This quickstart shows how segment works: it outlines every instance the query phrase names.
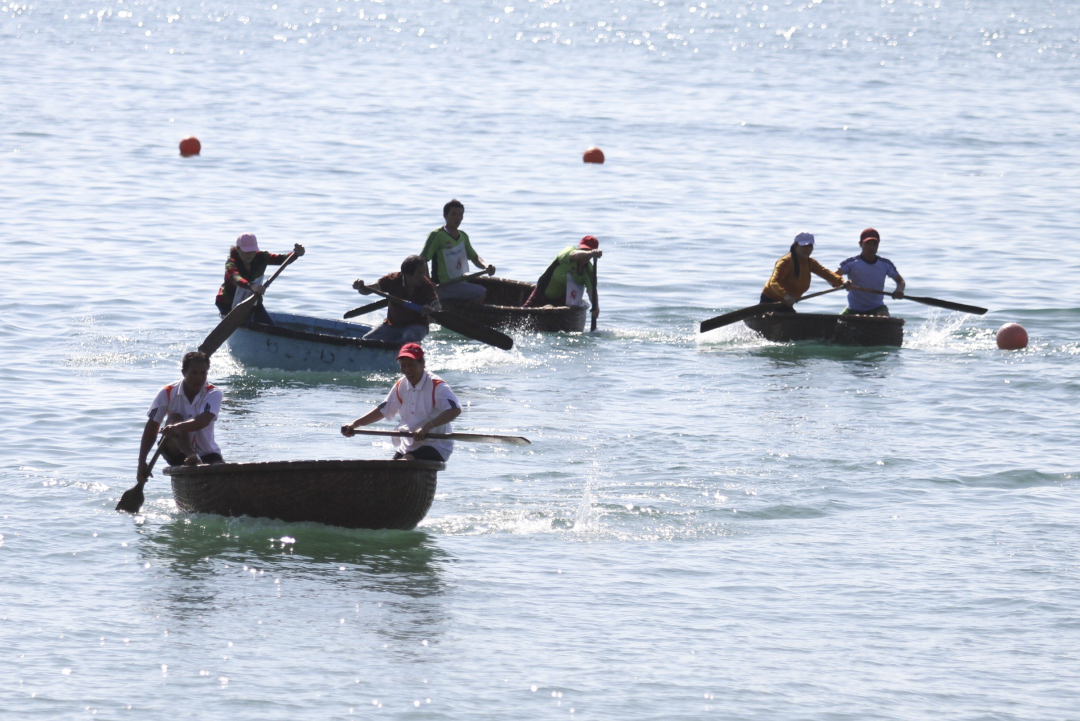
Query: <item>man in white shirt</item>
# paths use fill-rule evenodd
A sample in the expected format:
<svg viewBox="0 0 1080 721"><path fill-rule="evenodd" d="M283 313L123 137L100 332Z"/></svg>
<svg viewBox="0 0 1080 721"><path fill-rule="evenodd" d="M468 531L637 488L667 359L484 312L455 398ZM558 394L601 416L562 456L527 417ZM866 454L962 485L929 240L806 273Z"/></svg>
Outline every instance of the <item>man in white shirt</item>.
<svg viewBox="0 0 1080 721"><path fill-rule="evenodd" d="M448 434L453 432L451 422L461 414L460 403L450 388L441 378L425 371L424 351L418 343L407 343L400 348L397 358L404 377L398 380L380 405L362 417L341 427L341 433L348 438L354 436L356 428L368 425L382 419L392 420L396 415L401 418L396 430L412 432L411 436L400 437L396 442L394 459L415 460L446 461L452 453L454 444L452 440L426 438L428 433Z"/></svg>
<svg viewBox="0 0 1080 721"><path fill-rule="evenodd" d="M214 423L219 415L223 397L222 391L208 383L209 358L205 353L194 351L183 356L182 367L183 379L166 386L158 393L150 407L141 442L137 478L140 484L145 483L150 473L146 458L162 423L167 423L162 430L162 454L170 465L224 462L220 449L214 439Z"/></svg>

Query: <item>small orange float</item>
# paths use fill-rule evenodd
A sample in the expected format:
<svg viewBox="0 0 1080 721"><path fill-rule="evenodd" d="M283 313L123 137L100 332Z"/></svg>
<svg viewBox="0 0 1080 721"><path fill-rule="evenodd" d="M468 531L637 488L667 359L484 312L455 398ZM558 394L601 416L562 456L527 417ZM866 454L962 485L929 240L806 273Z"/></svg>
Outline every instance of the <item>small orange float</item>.
<svg viewBox="0 0 1080 721"><path fill-rule="evenodd" d="M199 155L201 151L201 142L194 136L184 137L180 142L179 147L181 156L184 157Z"/></svg>
<svg viewBox="0 0 1080 721"><path fill-rule="evenodd" d="M602 164L605 162L605 156L601 149L597 147L590 147L583 153L583 162L587 163Z"/></svg>
<svg viewBox="0 0 1080 721"><path fill-rule="evenodd" d="M998 331L996 337L996 341L999 349L1006 350L1017 350L1025 348L1028 343L1028 335L1025 329L1021 325L1014 323L1009 323L1002 326Z"/></svg>

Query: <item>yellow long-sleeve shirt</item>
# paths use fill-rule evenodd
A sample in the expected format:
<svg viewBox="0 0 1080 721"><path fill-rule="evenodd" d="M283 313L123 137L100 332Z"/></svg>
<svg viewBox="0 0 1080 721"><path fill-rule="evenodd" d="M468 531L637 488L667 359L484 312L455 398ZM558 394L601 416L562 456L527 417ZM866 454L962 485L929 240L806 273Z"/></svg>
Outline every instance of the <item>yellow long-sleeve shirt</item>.
<svg viewBox="0 0 1080 721"><path fill-rule="evenodd" d="M800 259L800 273L796 277L792 255L789 253L778 260L775 265L771 276L763 289L764 294L778 302L782 300L785 293L797 299L801 297L809 288L811 281L811 272L826 280L834 287L842 285L843 279L823 266L813 258Z"/></svg>

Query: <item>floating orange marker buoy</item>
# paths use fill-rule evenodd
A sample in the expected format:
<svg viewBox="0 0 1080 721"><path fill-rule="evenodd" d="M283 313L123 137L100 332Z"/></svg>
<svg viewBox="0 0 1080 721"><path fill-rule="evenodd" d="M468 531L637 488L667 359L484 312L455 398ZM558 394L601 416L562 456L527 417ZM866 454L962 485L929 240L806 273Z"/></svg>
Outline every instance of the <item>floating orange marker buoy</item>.
<svg viewBox="0 0 1080 721"><path fill-rule="evenodd" d="M200 154L201 148L201 143L196 137L190 136L181 140L179 146L180 153L182 157L187 157Z"/></svg>
<svg viewBox="0 0 1080 721"><path fill-rule="evenodd" d="M598 147L590 147L583 153L583 162L588 163L603 164L605 161L604 153Z"/></svg>
<svg viewBox="0 0 1080 721"><path fill-rule="evenodd" d="M1014 323L1009 323L1002 326L998 331L996 337L996 341L999 348L1005 350L1017 350L1025 348L1028 343L1028 335L1025 329L1021 325Z"/></svg>

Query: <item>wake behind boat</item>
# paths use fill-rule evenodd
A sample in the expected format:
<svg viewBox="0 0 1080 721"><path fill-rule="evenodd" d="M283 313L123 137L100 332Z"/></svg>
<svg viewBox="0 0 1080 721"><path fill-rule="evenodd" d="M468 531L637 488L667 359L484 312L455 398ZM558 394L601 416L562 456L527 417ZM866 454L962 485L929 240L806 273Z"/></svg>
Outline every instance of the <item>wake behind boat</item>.
<svg viewBox="0 0 1080 721"><path fill-rule="evenodd" d="M810 340L854 346L902 346L904 319L884 316L797 313L785 312L771 312L744 320L745 324L771 341L780 343Z"/></svg>

